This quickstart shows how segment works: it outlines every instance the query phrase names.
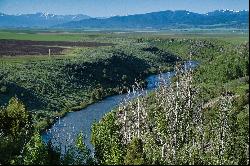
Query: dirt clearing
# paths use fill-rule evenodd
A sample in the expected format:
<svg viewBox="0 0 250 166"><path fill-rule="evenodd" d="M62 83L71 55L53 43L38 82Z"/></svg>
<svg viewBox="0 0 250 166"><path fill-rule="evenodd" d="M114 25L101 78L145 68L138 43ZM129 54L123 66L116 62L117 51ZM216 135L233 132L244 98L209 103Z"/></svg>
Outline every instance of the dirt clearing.
<svg viewBox="0 0 250 166"><path fill-rule="evenodd" d="M0 39L0 56L11 56L32 55L47 55L49 54L49 50L50 48L51 55L58 55L63 54L63 51L71 47L95 47L106 46L110 46L114 45L111 43L107 43L89 42L76 42L56 41L41 41L21 40L12 40Z"/></svg>

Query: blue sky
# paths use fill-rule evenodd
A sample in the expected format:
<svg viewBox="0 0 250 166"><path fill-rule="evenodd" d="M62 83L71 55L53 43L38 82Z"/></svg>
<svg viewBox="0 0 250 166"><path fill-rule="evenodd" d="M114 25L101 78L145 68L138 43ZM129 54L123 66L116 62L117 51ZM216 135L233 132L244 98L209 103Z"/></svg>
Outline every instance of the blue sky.
<svg viewBox="0 0 250 166"><path fill-rule="evenodd" d="M154 11L173 10L187 10L200 13L204 13L218 9L243 10L249 10L248 8L249 4L248 0L0 0L0 12L8 14L31 13L44 12L56 14L86 14L95 17L104 16L125 15L130 14L145 13Z"/></svg>

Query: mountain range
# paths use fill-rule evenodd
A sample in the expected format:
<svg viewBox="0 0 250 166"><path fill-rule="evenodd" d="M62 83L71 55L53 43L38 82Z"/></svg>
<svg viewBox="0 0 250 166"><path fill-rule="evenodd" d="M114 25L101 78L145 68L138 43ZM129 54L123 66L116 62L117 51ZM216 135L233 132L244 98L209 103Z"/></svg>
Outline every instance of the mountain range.
<svg viewBox="0 0 250 166"><path fill-rule="evenodd" d="M7 27L22 28L36 28L34 27L41 28L48 28L56 25L61 24L72 21L78 21L91 18L91 17L82 14L74 15L57 15L45 13L27 14L9 15L2 13L0 13L0 27L4 27L9 28Z"/></svg>
<svg viewBox="0 0 250 166"><path fill-rule="evenodd" d="M106 18L92 18L88 16L84 15L58 15L39 13L35 14L15 15L10 15L0 14L0 27L38 27L42 28L46 27L55 28L97 28L127 29L158 29L181 28L238 28L249 29L249 11L218 10L204 14L195 13L183 10L172 11L168 10L166 11L155 12L143 14L139 14L124 16L117 16Z"/></svg>

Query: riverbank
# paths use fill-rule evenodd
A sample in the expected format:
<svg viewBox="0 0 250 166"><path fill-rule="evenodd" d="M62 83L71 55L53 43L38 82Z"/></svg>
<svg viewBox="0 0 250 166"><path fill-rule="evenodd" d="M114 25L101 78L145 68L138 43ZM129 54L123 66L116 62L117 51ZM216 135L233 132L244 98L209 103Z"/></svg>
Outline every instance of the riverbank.
<svg viewBox="0 0 250 166"><path fill-rule="evenodd" d="M42 133L42 136L45 142L49 142L47 141L50 140L56 145L60 144L61 148L63 147L73 145L68 143L69 137L72 144L78 134L81 130L86 137L87 141L86 143L90 149L92 146L90 142L91 128L94 122L98 122L104 115L119 105L125 98L131 100L137 95L128 97L127 94L114 95L116 96L107 97L100 101L96 103L90 105L84 109L76 112L67 113L67 115L59 120L55 122L55 124L49 129ZM161 80L159 77L163 78L169 81L174 77L176 71L172 71L164 73L155 75L148 76L146 80L149 82L145 91L151 91L157 88ZM189 68L193 68L197 66L198 62L188 61L184 63L183 68L184 69L188 70ZM143 94L146 95L146 93Z"/></svg>
<svg viewBox="0 0 250 166"><path fill-rule="evenodd" d="M85 103L81 103L81 105L72 107L73 108L69 108L66 110L62 111L50 120L48 124L48 121L41 122L41 124L38 124L36 125L40 127L35 127L41 134L50 128L57 122L59 118L64 118L68 113L80 111L86 108L91 105L99 102L106 99L107 98L116 95L122 94L126 94L128 89L131 89L132 84L130 87L126 87L126 88L119 92L114 92L107 95L105 96L101 96L103 97L99 99L94 101L93 100L89 100L89 102ZM144 80L138 83L140 84L142 88L146 88L147 86L147 80L146 78L150 77L152 75L157 74L155 70L146 74ZM168 71L166 67L162 72L168 72L173 71L173 68L169 67L171 68L167 67L170 69ZM183 61L179 63L183 64L185 62ZM45 125L40 125L43 124Z"/></svg>

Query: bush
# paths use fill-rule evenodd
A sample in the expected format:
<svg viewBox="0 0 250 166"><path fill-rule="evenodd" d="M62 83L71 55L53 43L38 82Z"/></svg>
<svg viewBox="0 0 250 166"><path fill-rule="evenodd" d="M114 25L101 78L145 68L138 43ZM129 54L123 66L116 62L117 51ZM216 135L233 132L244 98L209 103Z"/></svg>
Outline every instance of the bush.
<svg viewBox="0 0 250 166"><path fill-rule="evenodd" d="M0 108L0 132L2 132L0 138L0 163L6 164L9 163L12 158L19 154L25 143L29 138L30 137L29 135L31 127L31 120L28 112L25 107L21 101L14 97L9 102L8 106Z"/></svg>
<svg viewBox="0 0 250 166"><path fill-rule="evenodd" d="M3 94L7 93L7 87L6 86L2 86L0 89L0 95L2 93Z"/></svg>
<svg viewBox="0 0 250 166"><path fill-rule="evenodd" d="M124 164L127 165L140 165L145 164L145 161L143 151L143 143L141 139L135 138L134 138L128 146L127 149L127 153L125 157Z"/></svg>

